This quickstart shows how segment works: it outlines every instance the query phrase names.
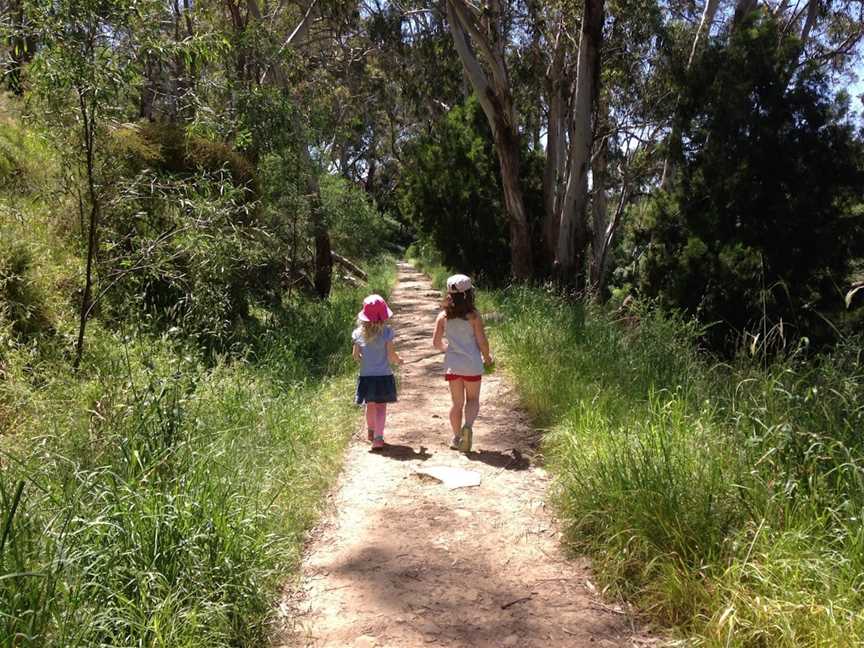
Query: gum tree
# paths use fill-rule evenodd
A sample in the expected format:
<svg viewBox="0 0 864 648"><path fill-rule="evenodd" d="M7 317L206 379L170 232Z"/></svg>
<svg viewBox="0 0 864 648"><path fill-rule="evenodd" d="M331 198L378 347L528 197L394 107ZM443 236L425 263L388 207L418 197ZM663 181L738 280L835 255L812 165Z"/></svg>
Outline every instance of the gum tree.
<svg viewBox="0 0 864 648"><path fill-rule="evenodd" d="M43 107L42 113L61 138L68 140L72 154L71 164L85 188L88 215L86 219L86 260L73 365L78 368L84 352L86 326L93 309L94 272L99 243L99 229L103 218L106 195L104 154L102 144L111 118L123 116L127 92L138 75L136 45L146 28L148 3L134 0L35 0L28 4L29 22L40 46L27 72L32 94Z"/></svg>

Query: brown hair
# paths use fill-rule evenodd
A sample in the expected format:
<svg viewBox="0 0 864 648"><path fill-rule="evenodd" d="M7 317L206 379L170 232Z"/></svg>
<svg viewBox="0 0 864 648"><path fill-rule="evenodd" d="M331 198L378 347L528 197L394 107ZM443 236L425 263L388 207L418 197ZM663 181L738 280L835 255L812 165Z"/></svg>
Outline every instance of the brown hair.
<svg viewBox="0 0 864 648"><path fill-rule="evenodd" d="M467 319L468 316L476 311L474 303L474 290L470 289L464 292L457 292L447 293L442 306L445 311L447 319L452 319L456 318Z"/></svg>

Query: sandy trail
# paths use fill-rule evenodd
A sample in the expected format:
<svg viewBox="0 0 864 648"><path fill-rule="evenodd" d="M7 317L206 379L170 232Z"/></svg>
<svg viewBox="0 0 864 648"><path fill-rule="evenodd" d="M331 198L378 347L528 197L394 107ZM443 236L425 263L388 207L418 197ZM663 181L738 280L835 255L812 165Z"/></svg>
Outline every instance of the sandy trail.
<svg viewBox="0 0 864 648"><path fill-rule="evenodd" d="M282 646L407 648L417 646L474 647L645 646L655 641L637 631L627 615L613 609L593 595L587 561L566 559L559 544L559 529L543 503L549 478L531 459L538 435L515 405L515 393L499 372L483 379L480 416L475 426L475 451L466 456L449 449L448 390L442 378L442 356L431 348L431 336L440 298L427 277L402 263L392 301L397 348L406 362L401 371L399 402L389 409L385 452L370 453L363 426L351 442L338 488L333 492L329 515L315 532L303 563L300 583L286 591L281 610L293 624L275 644ZM424 464L467 468L483 475L480 487L451 490L432 480L419 478L414 472Z"/></svg>

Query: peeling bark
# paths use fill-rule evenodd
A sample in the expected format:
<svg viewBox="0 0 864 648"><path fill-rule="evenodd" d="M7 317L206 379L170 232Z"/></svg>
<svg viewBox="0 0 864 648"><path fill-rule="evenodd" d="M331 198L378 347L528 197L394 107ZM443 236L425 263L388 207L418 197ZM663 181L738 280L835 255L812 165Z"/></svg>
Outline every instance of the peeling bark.
<svg viewBox="0 0 864 648"><path fill-rule="evenodd" d="M533 275L533 262L529 230L520 179L520 163L519 137L515 110L502 51L493 47L477 26L470 8L461 0L446 0L448 22L453 42L468 78L493 132L494 144L498 156L506 209L510 228L511 248L511 271L515 279L526 280ZM467 35L471 36L492 72L490 80L468 43Z"/></svg>
<svg viewBox="0 0 864 648"><path fill-rule="evenodd" d="M602 137L600 141L592 163L592 229L590 279L590 288L595 297L602 298L605 289L606 259L604 255L605 243L608 226L607 196L609 144L608 137Z"/></svg>
<svg viewBox="0 0 864 648"><path fill-rule="evenodd" d="M582 23L577 66L577 78L573 106L573 116L569 155L569 168L564 196L561 205L557 246L556 271L561 280L579 286L583 283L584 267L584 254L587 243L587 231L585 220L588 192L587 178L593 134L592 129L592 110L597 100L599 87L599 60L605 4L603 0L586 0Z"/></svg>

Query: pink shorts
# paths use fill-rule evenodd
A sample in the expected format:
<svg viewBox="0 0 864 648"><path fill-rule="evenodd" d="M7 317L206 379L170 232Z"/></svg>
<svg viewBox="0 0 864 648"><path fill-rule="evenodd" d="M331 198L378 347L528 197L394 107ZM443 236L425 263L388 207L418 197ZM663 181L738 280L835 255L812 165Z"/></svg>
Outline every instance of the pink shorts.
<svg viewBox="0 0 864 648"><path fill-rule="evenodd" d="M482 376L480 375L462 375L456 374L448 373L444 376L446 381L463 380L467 382L477 382L481 380Z"/></svg>

